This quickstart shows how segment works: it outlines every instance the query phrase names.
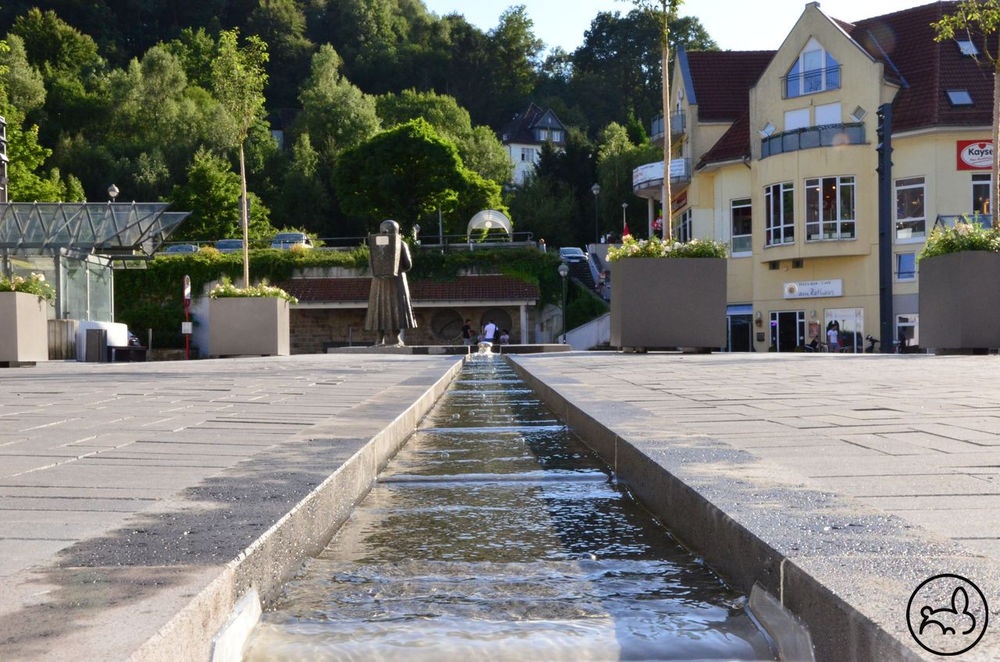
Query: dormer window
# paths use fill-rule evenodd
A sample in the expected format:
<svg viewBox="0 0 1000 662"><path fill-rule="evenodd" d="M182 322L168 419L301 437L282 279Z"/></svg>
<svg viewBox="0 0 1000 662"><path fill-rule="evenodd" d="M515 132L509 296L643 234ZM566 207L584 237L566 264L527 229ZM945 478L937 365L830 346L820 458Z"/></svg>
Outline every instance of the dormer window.
<svg viewBox="0 0 1000 662"><path fill-rule="evenodd" d="M811 39L789 71L785 80L785 92L786 98L792 98L840 88L840 65L815 39Z"/></svg>
<svg viewBox="0 0 1000 662"><path fill-rule="evenodd" d="M949 102L953 107L962 106L970 106L974 104L971 96L967 89L948 89L946 92Z"/></svg>
<svg viewBox="0 0 1000 662"><path fill-rule="evenodd" d="M965 56L974 57L979 55L979 51L973 42L968 39L957 39L956 42L962 55Z"/></svg>

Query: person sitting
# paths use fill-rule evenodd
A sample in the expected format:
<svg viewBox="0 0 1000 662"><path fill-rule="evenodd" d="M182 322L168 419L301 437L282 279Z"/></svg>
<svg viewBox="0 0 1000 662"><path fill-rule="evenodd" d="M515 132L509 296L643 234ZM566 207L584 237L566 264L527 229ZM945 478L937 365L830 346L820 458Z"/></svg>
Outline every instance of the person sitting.
<svg viewBox="0 0 1000 662"><path fill-rule="evenodd" d="M501 345L508 345L510 342L510 337L508 329L503 329L499 337L499 341Z"/></svg>

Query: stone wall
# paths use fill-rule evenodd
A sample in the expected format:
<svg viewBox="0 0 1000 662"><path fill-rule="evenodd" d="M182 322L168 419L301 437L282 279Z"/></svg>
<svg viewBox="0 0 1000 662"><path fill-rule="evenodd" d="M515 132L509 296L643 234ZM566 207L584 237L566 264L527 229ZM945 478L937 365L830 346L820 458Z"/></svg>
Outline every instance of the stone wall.
<svg viewBox="0 0 1000 662"><path fill-rule="evenodd" d="M325 353L328 347L375 344L376 332L364 331L365 309L323 308L297 308L293 306L290 313L290 342L292 354ZM487 317L494 318L498 325L505 326L508 321L512 344L534 342L529 333L522 333L520 326L520 311L517 306L493 307L466 307L415 308L414 313L419 328L407 330L405 340L407 345L446 345L461 344L460 331L464 319L471 319L474 327L481 327ZM533 326L534 308L529 308L528 321L529 329Z"/></svg>

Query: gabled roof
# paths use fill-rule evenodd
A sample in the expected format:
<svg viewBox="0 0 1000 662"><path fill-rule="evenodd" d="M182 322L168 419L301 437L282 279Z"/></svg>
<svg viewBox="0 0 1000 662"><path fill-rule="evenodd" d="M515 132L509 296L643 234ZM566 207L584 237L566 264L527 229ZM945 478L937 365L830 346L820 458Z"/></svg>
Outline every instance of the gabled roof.
<svg viewBox="0 0 1000 662"><path fill-rule="evenodd" d="M565 130L564 126L551 109L543 109L532 103L525 111L514 116L510 122L505 125L500 135L502 144L540 144L544 141L538 139L534 129L539 128Z"/></svg>
<svg viewBox="0 0 1000 662"><path fill-rule="evenodd" d="M535 303L540 295L537 286L512 277L500 275L483 275L479 276L462 276L449 281L417 280L409 283L412 305L422 305L449 303L502 302ZM297 278L288 280L278 285L305 305L329 304L347 307L363 307L367 305L372 279L365 277L349 278Z"/></svg>
<svg viewBox="0 0 1000 662"><path fill-rule="evenodd" d="M844 25L846 32L874 58L884 63L887 79L896 78L901 88L893 102L893 131L897 132L937 126L989 126L992 122L993 81L989 64L982 57L978 60L962 54L953 39L940 43L934 41L935 31L930 25L955 12L958 2L937 2ZM946 92L951 89L966 89L972 97L973 105L955 107L949 102ZM996 37L991 40L995 48Z"/></svg>
<svg viewBox="0 0 1000 662"><path fill-rule="evenodd" d="M954 12L958 2L942 1L850 23L833 19L841 29L874 59L883 63L886 80L901 86L893 102L893 133L935 127L989 126L992 122L993 81L989 66L982 57L979 61L961 54L954 40L937 44L931 24ZM730 57L730 52L688 53L689 60L700 59L690 67L695 89L698 94L699 121L726 119L734 124L699 160L698 166L740 159L749 154L752 137L749 122L749 90L757 81L744 77L745 88L734 87L741 82L733 68L739 66L739 58ZM952 89L966 89L974 101L972 106L952 106L945 92ZM736 109L737 101L744 101L743 114L726 118ZM731 98L712 99L712 94Z"/></svg>
<svg viewBox="0 0 1000 662"><path fill-rule="evenodd" d="M699 122L735 121L749 110L749 91L756 83L775 55L775 51L694 51L686 53L687 71L690 75L690 84L694 89L689 91L689 103L697 103L698 118Z"/></svg>

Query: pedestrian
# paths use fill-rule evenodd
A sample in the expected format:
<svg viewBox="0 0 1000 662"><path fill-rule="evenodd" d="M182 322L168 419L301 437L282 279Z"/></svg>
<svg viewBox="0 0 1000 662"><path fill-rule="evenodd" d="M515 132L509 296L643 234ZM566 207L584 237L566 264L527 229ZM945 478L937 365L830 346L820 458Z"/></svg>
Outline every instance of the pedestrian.
<svg viewBox="0 0 1000 662"><path fill-rule="evenodd" d="M483 330L483 341L491 343L495 342L497 331L497 326L492 319L488 321Z"/></svg>
<svg viewBox="0 0 1000 662"><path fill-rule="evenodd" d="M475 340L474 333L470 319L465 319L464 325L462 326L461 335L464 345L469 346L473 345Z"/></svg>
<svg viewBox="0 0 1000 662"><path fill-rule="evenodd" d="M508 329L503 329L499 337L499 341L501 345L508 345L510 342L510 337Z"/></svg>
<svg viewBox="0 0 1000 662"><path fill-rule="evenodd" d="M834 321L829 323L826 331L827 337L828 351L835 352L839 350L839 323Z"/></svg>

